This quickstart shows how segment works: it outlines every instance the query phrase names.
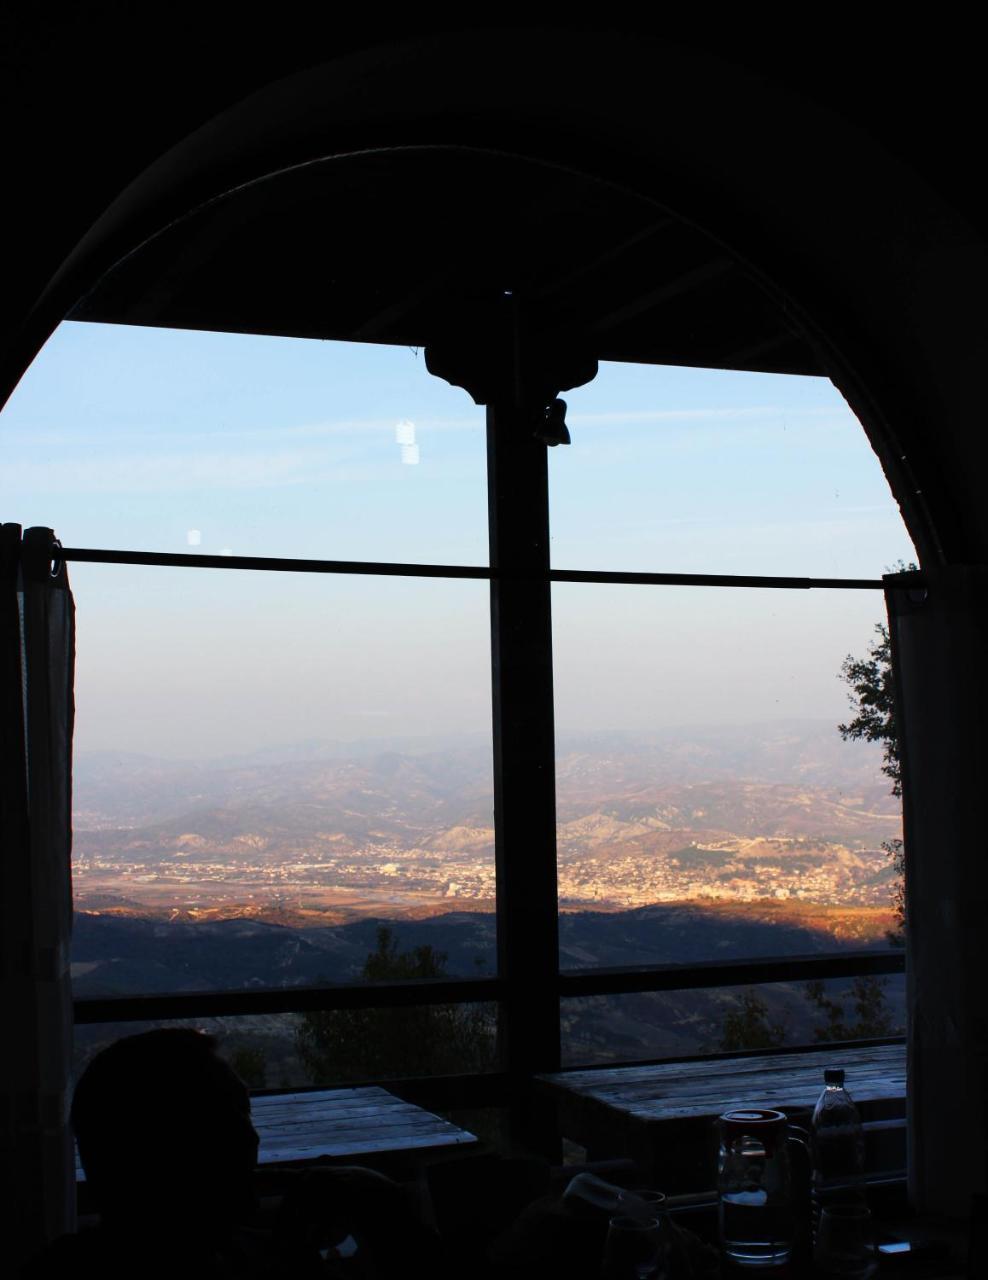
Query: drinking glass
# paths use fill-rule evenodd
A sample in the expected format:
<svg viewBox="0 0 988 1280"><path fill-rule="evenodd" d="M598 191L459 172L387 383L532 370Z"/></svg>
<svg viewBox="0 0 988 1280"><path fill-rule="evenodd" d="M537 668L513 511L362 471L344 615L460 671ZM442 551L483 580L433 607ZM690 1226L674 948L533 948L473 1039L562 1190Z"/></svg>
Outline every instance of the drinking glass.
<svg viewBox="0 0 988 1280"><path fill-rule="evenodd" d="M821 1208L813 1259L818 1270L828 1276L839 1277L843 1280L871 1280L878 1270L878 1255L873 1233L871 1214L866 1206L858 1204L835 1204Z"/></svg>
<svg viewBox="0 0 988 1280"><path fill-rule="evenodd" d="M659 1225L659 1240L658 1275L664 1275L669 1271L674 1249L674 1242L669 1218L665 1207L666 1197L664 1193L651 1189L638 1188L619 1191L616 1214L642 1221L657 1220Z"/></svg>
<svg viewBox="0 0 988 1280"><path fill-rule="evenodd" d="M642 1219L659 1219L661 1224L664 1217L666 1197L664 1193L649 1189L627 1189L619 1191L618 1200L619 1215Z"/></svg>
<svg viewBox="0 0 988 1280"><path fill-rule="evenodd" d="M661 1224L657 1218L634 1217L623 1214L610 1219L605 1245L602 1273L604 1280L664 1280Z"/></svg>

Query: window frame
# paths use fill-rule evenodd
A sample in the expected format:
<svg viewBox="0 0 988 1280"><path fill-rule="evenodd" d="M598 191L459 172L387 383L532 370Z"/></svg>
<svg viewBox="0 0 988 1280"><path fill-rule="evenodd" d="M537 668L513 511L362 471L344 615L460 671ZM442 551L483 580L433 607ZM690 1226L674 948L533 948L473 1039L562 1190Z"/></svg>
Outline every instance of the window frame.
<svg viewBox="0 0 988 1280"><path fill-rule="evenodd" d="M906 970L904 950L861 951L740 961L566 970L559 969L551 596L552 583L573 583L799 590L885 590L882 579L554 570L549 564L549 492L546 444L524 428L514 405L502 402L487 406L489 564L483 566L231 556L59 547L54 552L61 561L247 571L489 580L490 589L492 705L498 972L495 977L410 980L399 983L330 984L300 988L73 999L74 1022L84 1024L491 1001L498 1005L501 1060L493 1074L407 1082L410 1092L468 1099L512 1099L535 1075L561 1070L560 1001L578 997L744 986L769 982L900 974ZM903 1042L900 1036L860 1043Z"/></svg>

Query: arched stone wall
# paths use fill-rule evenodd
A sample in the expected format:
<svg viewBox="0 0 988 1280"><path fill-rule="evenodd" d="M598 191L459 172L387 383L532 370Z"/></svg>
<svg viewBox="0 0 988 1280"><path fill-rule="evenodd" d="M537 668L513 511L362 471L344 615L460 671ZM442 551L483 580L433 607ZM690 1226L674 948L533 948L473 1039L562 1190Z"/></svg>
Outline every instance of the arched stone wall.
<svg viewBox="0 0 988 1280"><path fill-rule="evenodd" d="M816 336L825 364L868 431L924 560L972 561L988 550L976 483L984 446L972 423L980 412L980 357L988 331L978 300L988 282L988 246L914 174L838 116L718 58L646 39L545 31L518 38L510 32L435 37L350 54L267 85L211 119L154 161L109 204L57 270L33 312L7 376L15 379L65 312L101 272L148 235L203 200L285 165L365 147L442 143L486 147L565 164L612 180L668 207L721 242L770 285L791 318Z"/></svg>

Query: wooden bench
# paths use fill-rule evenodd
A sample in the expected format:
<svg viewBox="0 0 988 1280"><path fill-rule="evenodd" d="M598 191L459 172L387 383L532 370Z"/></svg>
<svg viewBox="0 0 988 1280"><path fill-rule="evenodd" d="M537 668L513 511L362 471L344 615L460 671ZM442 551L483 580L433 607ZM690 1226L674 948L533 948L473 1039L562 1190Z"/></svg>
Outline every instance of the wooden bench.
<svg viewBox="0 0 988 1280"><path fill-rule="evenodd" d="M631 1157L661 1189L679 1193L706 1190L714 1185L717 1135L716 1116L738 1107L768 1107L784 1111L796 1122L805 1125L822 1087L825 1066L844 1067L847 1087L857 1104L865 1126L870 1169L899 1172L905 1165L906 1050L904 1044L860 1049L850 1048L691 1062L568 1071L541 1076L537 1085L555 1109L559 1134L587 1149L589 1159Z"/></svg>

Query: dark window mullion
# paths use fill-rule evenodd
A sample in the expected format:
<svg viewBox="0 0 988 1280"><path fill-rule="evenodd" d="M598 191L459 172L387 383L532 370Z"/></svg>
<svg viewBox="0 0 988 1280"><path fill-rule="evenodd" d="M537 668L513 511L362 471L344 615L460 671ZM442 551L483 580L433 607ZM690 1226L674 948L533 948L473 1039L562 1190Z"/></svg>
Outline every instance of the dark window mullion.
<svg viewBox="0 0 988 1280"><path fill-rule="evenodd" d="M180 993L174 995L85 997L74 1000L75 1021L79 1024L289 1013L313 1010L408 1007L418 1005L505 1001L508 990L500 978L452 978L398 983L365 983L322 987ZM906 970L903 950L868 951L680 965L573 970L553 974L554 989L563 998L621 995L747 985L772 982L898 974Z"/></svg>
<svg viewBox="0 0 988 1280"><path fill-rule="evenodd" d="M505 993L501 1016L503 1066L517 1082L535 1073L559 1069L560 1056L558 977L558 924L551 612L549 569L548 486L546 445L534 437L528 415L504 399L487 407L488 479L491 566L492 692L499 977Z"/></svg>

